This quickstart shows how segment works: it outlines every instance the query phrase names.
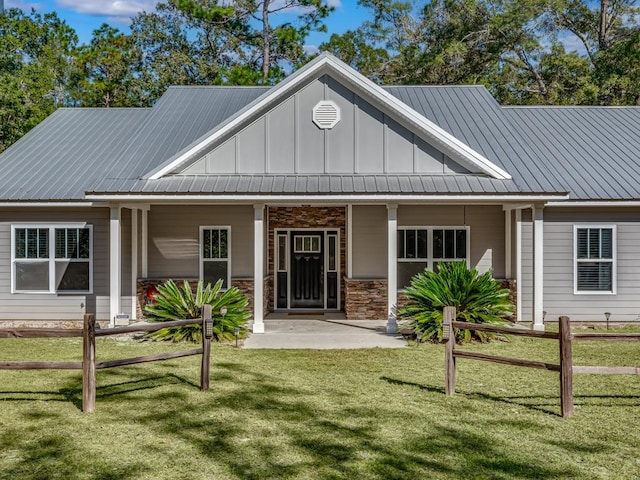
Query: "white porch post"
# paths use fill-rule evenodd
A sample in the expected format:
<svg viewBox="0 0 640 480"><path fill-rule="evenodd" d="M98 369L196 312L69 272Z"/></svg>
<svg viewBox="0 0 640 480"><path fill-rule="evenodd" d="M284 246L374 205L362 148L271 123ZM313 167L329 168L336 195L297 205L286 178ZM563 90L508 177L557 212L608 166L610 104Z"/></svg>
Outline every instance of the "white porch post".
<svg viewBox="0 0 640 480"><path fill-rule="evenodd" d="M110 270L110 327L115 327L115 316L120 313L121 279L121 207L118 205L112 205L110 209Z"/></svg>
<svg viewBox="0 0 640 480"><path fill-rule="evenodd" d="M144 278L148 278L148 208L141 209L141 276Z"/></svg>
<svg viewBox="0 0 640 480"><path fill-rule="evenodd" d="M264 333L263 308L264 310L264 229L264 205L254 205L254 294L253 333Z"/></svg>
<svg viewBox="0 0 640 480"><path fill-rule="evenodd" d="M533 275L534 279L533 292L533 308L532 317L534 330L544 330L543 308L543 230L544 226L543 217L543 211L542 207L532 206L533 234L533 244L534 256Z"/></svg>
<svg viewBox="0 0 640 480"><path fill-rule="evenodd" d="M131 211L131 295L132 299L131 314L131 319L136 321L137 315L137 288L138 266L138 210L134 208Z"/></svg>
<svg viewBox="0 0 640 480"><path fill-rule="evenodd" d="M348 279L352 279L353 263L353 254L352 256L353 248L353 211L352 204L348 204L347 209L347 268L346 276Z"/></svg>
<svg viewBox="0 0 640 480"><path fill-rule="evenodd" d="M508 281L512 279L512 215L512 211L508 208L505 212L505 277Z"/></svg>
<svg viewBox="0 0 640 480"><path fill-rule="evenodd" d="M388 334L396 334L398 329L396 314L397 294L397 205L387 205L388 213L388 290L387 294L388 302L388 315L386 329Z"/></svg>
<svg viewBox="0 0 640 480"><path fill-rule="evenodd" d="M516 230L515 234L516 254L516 311L517 321L522 321L522 210L518 208L515 212Z"/></svg>

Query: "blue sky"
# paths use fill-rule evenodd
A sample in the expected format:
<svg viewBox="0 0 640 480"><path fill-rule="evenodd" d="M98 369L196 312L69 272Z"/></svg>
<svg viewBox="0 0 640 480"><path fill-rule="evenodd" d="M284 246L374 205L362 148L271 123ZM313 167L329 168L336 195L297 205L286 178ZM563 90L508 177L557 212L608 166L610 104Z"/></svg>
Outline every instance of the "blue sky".
<svg viewBox="0 0 640 480"><path fill-rule="evenodd" d="M127 32L130 18L140 11L152 11L158 0L4 0L5 9L16 7L28 12L32 8L42 12L49 12L54 11L72 27L76 30L81 43L88 43L91 38L91 32L105 22ZM316 46L329 39L331 33L342 33L351 28L356 28L363 21L367 14L365 9L357 5L357 0L325 0L331 5L335 6L335 10L327 20L328 34L314 32L307 41L310 46Z"/></svg>

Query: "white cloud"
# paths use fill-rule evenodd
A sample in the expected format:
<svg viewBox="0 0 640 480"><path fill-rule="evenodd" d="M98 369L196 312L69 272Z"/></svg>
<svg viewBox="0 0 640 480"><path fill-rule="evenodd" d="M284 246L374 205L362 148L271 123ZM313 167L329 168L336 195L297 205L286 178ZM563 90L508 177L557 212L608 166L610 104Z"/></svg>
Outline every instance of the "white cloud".
<svg viewBox="0 0 640 480"><path fill-rule="evenodd" d="M341 7L342 5L342 4L341 0L326 0L326 3L328 6L336 8L336 9Z"/></svg>
<svg viewBox="0 0 640 480"><path fill-rule="evenodd" d="M153 11L155 8L156 0L56 0L56 3L59 7L68 9L82 14L93 15L102 15L117 18L129 18L142 11Z"/></svg>
<svg viewBox="0 0 640 480"><path fill-rule="evenodd" d="M319 53L319 47L316 45L304 45L303 48L304 53L307 55L314 55L318 53Z"/></svg>

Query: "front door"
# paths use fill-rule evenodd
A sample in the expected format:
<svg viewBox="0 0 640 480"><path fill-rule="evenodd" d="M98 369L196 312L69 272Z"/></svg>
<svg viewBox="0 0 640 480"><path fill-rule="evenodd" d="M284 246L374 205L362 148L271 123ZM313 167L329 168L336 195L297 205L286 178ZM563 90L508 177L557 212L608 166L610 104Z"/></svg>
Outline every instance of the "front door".
<svg viewBox="0 0 640 480"><path fill-rule="evenodd" d="M291 232L291 281L290 308L324 308L324 232Z"/></svg>
<svg viewBox="0 0 640 480"><path fill-rule="evenodd" d="M339 298L340 286L339 282L340 266L339 231L335 230L278 230L274 232L275 248L274 264L275 268L275 308L280 309L308 309L317 310L322 309L337 310L339 306Z"/></svg>

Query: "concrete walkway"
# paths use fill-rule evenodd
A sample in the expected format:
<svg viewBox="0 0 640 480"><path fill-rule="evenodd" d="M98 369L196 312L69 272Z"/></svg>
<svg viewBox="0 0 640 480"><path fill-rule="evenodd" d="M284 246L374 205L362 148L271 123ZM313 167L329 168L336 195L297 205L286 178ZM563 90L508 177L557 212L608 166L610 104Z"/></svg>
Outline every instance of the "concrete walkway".
<svg viewBox="0 0 640 480"><path fill-rule="evenodd" d="M386 321L382 320L350 321L344 319L344 315L338 314L324 314L297 316L286 314L271 314L265 321L265 334L250 334L244 343L244 348L281 349L346 349L369 348L400 348L408 345L401 335L386 335Z"/></svg>

